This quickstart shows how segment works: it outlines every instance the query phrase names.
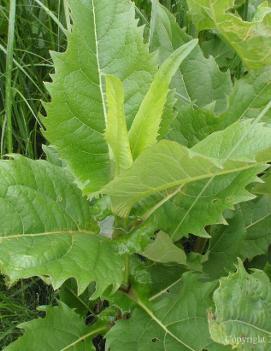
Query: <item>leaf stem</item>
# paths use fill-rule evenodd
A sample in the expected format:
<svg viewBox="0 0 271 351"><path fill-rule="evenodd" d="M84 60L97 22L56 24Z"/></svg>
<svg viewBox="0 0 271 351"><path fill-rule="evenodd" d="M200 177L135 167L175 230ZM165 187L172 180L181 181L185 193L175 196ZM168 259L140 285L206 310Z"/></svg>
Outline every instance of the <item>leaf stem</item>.
<svg viewBox="0 0 271 351"><path fill-rule="evenodd" d="M129 280L130 270L129 272L130 268L130 261L129 261L130 259L129 254L126 254L125 257L125 264L124 281L124 288L127 289L129 288Z"/></svg>

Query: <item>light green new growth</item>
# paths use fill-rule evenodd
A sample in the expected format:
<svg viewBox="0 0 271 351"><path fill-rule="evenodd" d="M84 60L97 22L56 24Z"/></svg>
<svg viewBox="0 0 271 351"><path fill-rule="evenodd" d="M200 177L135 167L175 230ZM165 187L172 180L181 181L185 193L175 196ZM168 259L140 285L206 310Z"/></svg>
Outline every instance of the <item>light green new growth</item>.
<svg viewBox="0 0 271 351"><path fill-rule="evenodd" d="M185 44L175 51L161 66L159 70L156 74L150 88L145 97L136 115L129 133L129 138L133 156L135 160L147 147L153 146L157 140L161 119L169 91L170 83L182 62L191 52L197 46L197 40L192 40L186 44Z"/></svg>
<svg viewBox="0 0 271 351"><path fill-rule="evenodd" d="M128 169L132 165L133 161L129 141L127 128L124 109L124 91L122 82L116 77L107 75L106 78L106 92L108 112L107 113L107 124L105 133L105 137L111 149L113 154L115 170L115 174L117 175L123 170Z"/></svg>

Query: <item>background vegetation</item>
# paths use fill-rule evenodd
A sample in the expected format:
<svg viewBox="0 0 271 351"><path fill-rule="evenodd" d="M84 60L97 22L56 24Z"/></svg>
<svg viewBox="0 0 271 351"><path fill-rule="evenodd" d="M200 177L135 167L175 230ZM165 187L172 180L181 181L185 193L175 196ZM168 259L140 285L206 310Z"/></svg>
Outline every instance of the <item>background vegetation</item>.
<svg viewBox="0 0 271 351"><path fill-rule="evenodd" d="M43 158L42 145L44 141L41 133L42 121L45 112L42 105L42 101L47 101L49 97L42 82L50 80L50 74L53 70L52 62L50 57L49 50L64 51L66 46L65 29L69 27L69 15L66 0L18 0L16 6L16 17L11 16L10 9L11 0L1 0L0 9L0 156L4 157L10 151L22 154L34 159ZM57 297L58 292L54 292L38 279L33 279L19 283L10 289L6 288L6 282L0 276L0 350L17 337L20 331L14 327L19 323L32 319L39 313L36 309L39 305L52 303ZM185 0L161 0L160 2L174 13L180 25L190 33L194 30L187 12ZM239 77L245 73L239 59L225 47L225 57L218 61L221 69L231 69L232 78ZM141 24L147 24L150 18L151 0L135 0L138 15ZM237 10L244 19L249 19L249 1L240 1L241 5ZM7 124L8 116L11 117L12 145L8 146L8 133ZM203 44L206 35L211 35L202 33L200 39ZM14 37L7 34L14 29ZM225 64L227 58L230 58L230 65Z"/></svg>

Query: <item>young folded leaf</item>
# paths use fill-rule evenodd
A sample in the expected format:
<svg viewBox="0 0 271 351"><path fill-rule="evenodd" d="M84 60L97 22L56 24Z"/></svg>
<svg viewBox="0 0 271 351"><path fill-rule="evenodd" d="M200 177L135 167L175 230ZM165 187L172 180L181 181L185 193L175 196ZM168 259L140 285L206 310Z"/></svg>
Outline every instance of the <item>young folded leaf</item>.
<svg viewBox="0 0 271 351"><path fill-rule="evenodd" d="M235 1L233 0L188 0L187 2L195 24L199 31L209 29L216 29L219 33L236 51L246 66L250 69L260 68L266 66L271 65L271 57L270 53L271 41L271 15L270 11L263 11L259 17L250 22L242 20L242 18L237 15L230 12L229 10L233 8Z"/></svg>
<svg viewBox="0 0 271 351"><path fill-rule="evenodd" d="M0 191L0 211L3 215L0 224L0 266L1 272L9 277L11 284L20 279L35 276L44 276L48 277L54 288L59 288L67 279L74 278L77 282L79 294L92 282L96 282L96 297L111 285L115 289L121 284L123 275L123 264L122 259L114 249L112 241L96 233L100 230L91 218L89 203L83 198L81 192L73 183L73 179L65 170L46 161L34 161L17 155L15 161L0 161L0 176L2 180Z"/></svg>
<svg viewBox="0 0 271 351"><path fill-rule="evenodd" d="M130 130L129 133L129 137L132 153L135 160L147 147L153 146L157 140L163 112L166 103L171 81L183 60L187 57L196 46L198 41L196 40L192 40L185 44L175 51L161 66L159 70L156 74L150 88L145 97L136 115Z"/></svg>
<svg viewBox="0 0 271 351"><path fill-rule="evenodd" d="M69 351L87 351L85 350L91 351L95 349L90 346L91 342L91 339L97 335L106 331L106 326L102 324L87 326L82 318L71 309L62 303L58 306L53 307L49 306L45 308L46 316L29 322L25 322L17 327L25 331L24 335L20 337L14 342L4 349L4 351Z"/></svg>
<svg viewBox="0 0 271 351"><path fill-rule="evenodd" d="M117 175L123 170L128 169L132 165L133 161L129 141L124 109L124 91L122 82L116 77L107 75L106 78L106 93L108 110L107 115L107 122L105 134L105 137L111 149L113 154L115 170L115 174Z"/></svg>
<svg viewBox="0 0 271 351"><path fill-rule="evenodd" d="M243 262L239 261L236 273L231 274L227 277L220 280L220 285L214 294L215 311L209 313L209 327L212 339L217 342L224 345L231 345L234 349L242 351L270 351L271 323L271 286L269 278L263 271L255 270L253 274L248 274L243 266Z"/></svg>

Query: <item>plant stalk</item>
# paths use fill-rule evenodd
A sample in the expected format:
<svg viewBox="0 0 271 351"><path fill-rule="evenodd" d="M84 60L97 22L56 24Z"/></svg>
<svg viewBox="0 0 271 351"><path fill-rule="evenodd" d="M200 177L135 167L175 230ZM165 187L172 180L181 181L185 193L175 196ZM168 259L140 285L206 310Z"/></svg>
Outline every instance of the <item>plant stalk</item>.
<svg viewBox="0 0 271 351"><path fill-rule="evenodd" d="M6 62L6 70L5 93L5 123L7 134L7 149L8 153L13 153L13 139L12 116L13 95L12 90L12 74L13 64L14 42L15 25L16 7L16 0L10 0L9 16L8 35L7 51ZM1 152L2 155L2 149Z"/></svg>

